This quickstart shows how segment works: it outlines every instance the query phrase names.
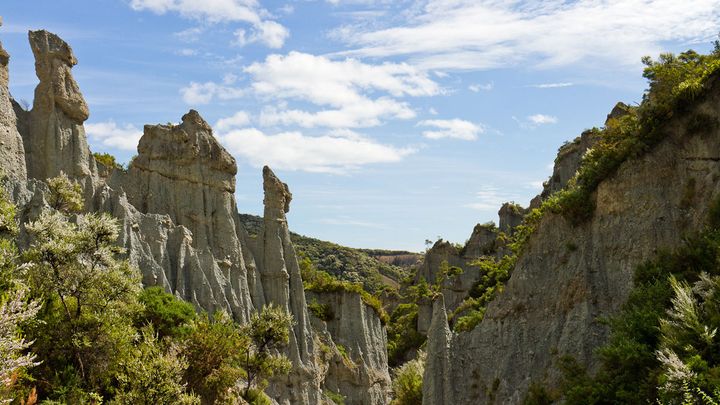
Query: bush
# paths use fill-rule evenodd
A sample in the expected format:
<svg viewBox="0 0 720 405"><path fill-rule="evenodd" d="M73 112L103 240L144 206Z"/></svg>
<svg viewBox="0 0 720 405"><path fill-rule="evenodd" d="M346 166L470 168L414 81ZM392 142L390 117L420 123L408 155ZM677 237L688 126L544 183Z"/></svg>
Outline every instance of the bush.
<svg viewBox="0 0 720 405"><path fill-rule="evenodd" d="M93 156L98 163L100 163L110 170L115 168L122 169L122 167L118 162L117 164L116 158L112 155L108 153L99 153L95 152L97 153L93 153Z"/></svg>
<svg viewBox="0 0 720 405"><path fill-rule="evenodd" d="M344 291L358 294L364 303L371 307L379 317L382 324L384 325L389 321L389 316L382 306L380 299L366 291L360 283L351 283L346 281L342 281L325 272L315 269L310 260L304 257L299 263L304 286L304 290L318 293L329 292L337 292Z"/></svg>
<svg viewBox="0 0 720 405"><path fill-rule="evenodd" d="M48 198L48 204L54 209L62 212L68 214L81 212L84 206L84 202L80 185L71 181L63 172L59 176L49 179L47 183L50 191Z"/></svg>
<svg viewBox="0 0 720 405"><path fill-rule="evenodd" d="M425 368L426 354L421 351L418 355L417 359L408 362L395 370L392 381L392 385L394 397L390 405L416 405L422 403L422 398L423 376Z"/></svg>
<svg viewBox="0 0 720 405"><path fill-rule="evenodd" d="M345 405L345 397L342 395L329 390L324 390L323 392L325 395L327 397L337 405Z"/></svg>
<svg viewBox="0 0 720 405"><path fill-rule="evenodd" d="M426 337L417 331L418 311L418 305L415 303L404 303L398 305L393 312L387 327L388 343L388 362L391 367L399 365L404 359L405 354L411 350L420 348L422 344L426 341Z"/></svg>
<svg viewBox="0 0 720 405"><path fill-rule="evenodd" d="M330 305L318 303L316 299L314 299L307 304L309 310L313 315L322 320L326 322L330 321L334 318L334 314L330 306Z"/></svg>
<svg viewBox="0 0 720 405"><path fill-rule="evenodd" d="M151 324L160 338L167 337L175 338L183 336L189 332L189 325L196 317L196 313L194 307L189 303L177 298L172 294L166 293L162 287L155 286L144 289L139 296L139 301L144 307L140 314L136 323L139 327L145 324Z"/></svg>

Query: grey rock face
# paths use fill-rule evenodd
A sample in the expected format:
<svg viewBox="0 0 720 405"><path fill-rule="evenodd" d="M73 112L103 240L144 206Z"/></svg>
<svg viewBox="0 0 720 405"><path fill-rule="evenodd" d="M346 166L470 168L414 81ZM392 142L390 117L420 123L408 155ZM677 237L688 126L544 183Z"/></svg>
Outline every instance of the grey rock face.
<svg viewBox="0 0 720 405"><path fill-rule="evenodd" d="M62 172L75 179L88 179L96 172L95 165L87 144L83 123L89 116L88 107L70 70L77 62L70 46L54 34L42 30L29 32L30 43L35 59L36 74L40 82L35 90L33 106L29 119L29 134L24 139L28 176L37 179L44 179L57 176Z"/></svg>
<svg viewBox="0 0 720 405"><path fill-rule="evenodd" d="M332 313L331 319L325 321L320 329L329 333L333 346L341 345L347 354L346 359L337 351L337 355L330 359L328 371L323 384L325 388L344 396L346 405L382 405L388 403L390 387L390 376L388 370L387 347L387 333L378 316L373 309L363 302L358 294L344 291L321 293L309 293L307 298L314 303L328 306Z"/></svg>
<svg viewBox="0 0 720 405"><path fill-rule="evenodd" d="M9 55L2 47L0 42L0 167L4 175L23 181L27 177L24 152L24 148L18 128L17 117L14 110L12 100L9 91L9 73L8 69Z"/></svg>
<svg viewBox="0 0 720 405"><path fill-rule="evenodd" d="M191 280L174 277L168 279L173 291L180 291L183 298L195 300L203 309L226 309L239 321L246 321L253 306L247 279L248 267L254 272L254 263L248 249L243 247L244 231L239 223L234 195L236 167L234 158L215 139L209 126L196 111L192 110L183 116L181 125L146 125L138 147L138 155L133 161L127 173L116 171L108 182L113 189L123 189L127 194L127 202L142 213L166 215L171 224L183 226L186 230L173 239L178 252L187 252L191 246L197 258L192 261L195 271L185 273L201 283L180 284ZM209 284L212 288L212 293L197 294L193 288ZM176 276L180 271L176 269L171 272ZM246 267L246 261L252 264Z"/></svg>
<svg viewBox="0 0 720 405"><path fill-rule="evenodd" d="M449 379L450 375L450 344L453 335L449 328L443 296L441 295L433 302L433 310L432 321L428 335L427 354L428 352L423 379L423 405L452 404L454 382ZM436 402L440 398L445 402Z"/></svg>
<svg viewBox="0 0 720 405"><path fill-rule="evenodd" d="M286 217L292 196L287 185L279 180L268 166L263 167L264 208L264 227L258 236L256 257L264 292L265 302L275 304L289 311L295 318L288 354L294 366L289 376L279 380L287 387L281 391L282 402L290 404L301 403L319 403L322 396L319 386L321 377L315 361L315 342L306 303L304 291L297 258L291 241ZM277 387L270 387L273 392Z"/></svg>
<svg viewBox="0 0 720 405"><path fill-rule="evenodd" d="M664 125L668 137L651 152L637 159L625 162L615 175L600 184L595 195L596 209L592 220L575 228L562 217L548 214L530 239L505 288L489 305L484 319L474 330L457 335L450 344L450 370L443 377L453 381L452 393L432 396L427 400L433 404L521 403L531 383L535 382L557 388L560 374L554 364L559 357L569 353L592 370L599 365L593 351L606 341L608 330L597 320L614 314L625 301L632 286L632 275L637 265L654 257L659 249L671 249L679 245L684 235L698 231L704 224L710 203L720 195L720 166L718 152L720 148L720 133L718 129L688 132L689 122L698 114L717 120L720 115L720 83L714 82L708 99ZM427 347L434 347L438 344L432 336ZM437 385L432 374L426 384Z"/></svg>
<svg viewBox="0 0 720 405"><path fill-rule="evenodd" d="M330 330L350 348L358 363L351 371L331 366L317 348L319 334L311 324L296 255L290 239L286 216L291 198L288 188L267 167L263 170L265 197L264 227L256 240L252 240L242 226L234 199L236 166L234 159L213 136L211 128L195 110L183 116L181 125L151 125L146 127L138 148L138 155L127 172L116 170L98 175L96 163L88 148L83 123L88 118L88 108L70 71L76 60L69 46L56 35L37 30L29 35L40 83L36 89L33 111L26 113L7 94L7 54L0 49L0 141L9 146L14 138L13 154L0 147L0 162L15 173L9 192L19 207L19 218L26 220L38 215L46 206L47 187L42 180L64 172L85 188L87 210L109 212L119 220L121 228L118 243L126 247L129 261L141 270L144 285L160 285L177 296L193 303L198 310L227 310L240 322L246 321L252 311L271 302L289 311L295 320L287 353L294 363L290 375L274 379L267 390L275 403L284 405L330 403L321 390L324 379L375 404L386 404L388 381L385 329L375 314L355 296L339 298L340 311L347 314L340 323L330 325ZM30 180L23 181L22 172L27 163ZM330 337L326 324L323 333Z"/></svg>
<svg viewBox="0 0 720 405"><path fill-rule="evenodd" d="M448 299L449 304L447 308L450 311L454 310L463 300L472 286L472 284L479 276L477 269L466 266L466 261L461 255L457 248L451 243L440 239L427 251L422 265L418 270L416 274L416 284L422 277L429 283L436 283L444 266L453 267L459 267L464 269L463 274L451 280L446 280L443 284L442 292ZM432 302L418 302L419 308L417 330L422 334L427 334L429 330L432 317Z"/></svg>
<svg viewBox="0 0 720 405"><path fill-rule="evenodd" d="M498 211L499 221L499 230L510 236L516 227L521 224L526 212L522 207L515 203L505 202Z"/></svg>
<svg viewBox="0 0 720 405"><path fill-rule="evenodd" d="M490 223L491 224L476 224L470 237L464 248L462 256L467 259L472 259L480 257L484 255L489 255L494 253L496 249L497 230L495 228L494 224Z"/></svg>

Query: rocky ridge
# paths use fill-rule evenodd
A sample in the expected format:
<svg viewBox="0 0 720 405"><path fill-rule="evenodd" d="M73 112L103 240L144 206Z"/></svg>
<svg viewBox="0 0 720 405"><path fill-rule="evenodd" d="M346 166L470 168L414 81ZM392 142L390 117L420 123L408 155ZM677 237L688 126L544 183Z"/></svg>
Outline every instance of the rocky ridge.
<svg viewBox="0 0 720 405"><path fill-rule="evenodd" d="M138 155L126 172L118 169L101 177L87 143L83 122L89 117L89 109L70 70L78 62L69 45L57 36L46 31L31 31L29 35L39 79L32 110L26 114L8 94L7 53L0 51L0 152L0 160L11 181L9 185L21 219L32 219L47 205L45 180L63 172L83 186L88 211L106 211L118 219L121 227L119 243L126 248L129 261L141 270L145 286L157 285L194 304L198 310L227 310L239 322L245 322L251 312L271 303L289 310L296 320L287 352L295 367L289 376L273 380L267 391L277 404L305 404L334 403L322 392L328 383L343 396L360 391L372 392L364 403L385 404L388 400L387 358L382 356L386 344L384 328L373 311L365 311L361 323L343 323L323 329L311 323L297 261L289 235L286 216L291 198L290 190L268 168L264 168L265 212L261 234L254 243L241 224L234 197L236 163L213 135L211 128L195 110L184 114L181 125L147 125L138 148ZM347 388L317 347L321 334L329 339L341 339L347 347L352 347L359 361L355 372L363 377L352 380L353 388ZM357 309L351 304L357 295L347 292L344 307Z"/></svg>
<svg viewBox="0 0 720 405"><path fill-rule="evenodd" d="M446 345L448 332L442 319L432 324L428 333L428 363L426 370L424 404L513 404L522 403L531 385L538 384L552 389L558 387L560 376L555 362L563 355L570 355L592 371L599 365L594 350L607 340L608 328L600 320L615 313L627 298L636 266L654 257L658 251L679 245L684 237L703 228L710 204L720 196L720 167L717 152L720 148L720 132L717 125L708 125L701 128L691 124L700 117L705 122L717 122L720 115L720 82L716 76L709 79L705 96L682 114L667 121L661 129L667 136L647 154L624 162L613 176L601 182L593 196L595 207L592 219L576 226L560 215L546 213L520 255L504 292L491 301L482 321L472 331L453 334ZM560 187L577 169L582 150L591 147L592 140L581 136L570 152L561 148L554 175L559 173L557 184L551 181L547 187ZM616 118L623 108L619 107L608 118Z"/></svg>

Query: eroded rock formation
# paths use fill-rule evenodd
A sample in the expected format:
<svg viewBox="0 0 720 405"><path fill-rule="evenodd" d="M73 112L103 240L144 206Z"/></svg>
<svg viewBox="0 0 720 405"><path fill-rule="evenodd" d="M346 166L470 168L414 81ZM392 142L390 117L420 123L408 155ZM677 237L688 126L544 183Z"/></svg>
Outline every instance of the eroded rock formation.
<svg viewBox="0 0 720 405"><path fill-rule="evenodd" d="M56 35L43 30L29 32L30 45L35 58L35 68L39 83L35 90L32 110L29 117L29 133L24 138L24 142L29 178L44 179L57 176L62 171L75 180L89 179L96 170L94 160L89 151L83 123L89 116L88 107L71 72L71 68L76 65L77 61L70 46Z"/></svg>
<svg viewBox="0 0 720 405"><path fill-rule="evenodd" d="M720 132L715 125L695 131L689 123L698 116L717 121L720 116L720 82L714 77L705 100L667 122L662 129L668 136L649 153L623 163L615 175L601 182L594 196L596 207L593 218L581 225L574 226L561 216L547 213L528 242L503 292L489 304L484 319L473 331L457 334L450 343L450 368L443 373L431 372L425 384L436 386L439 379L453 381L451 392L432 391L424 402L428 404L476 404L480 403L521 404L531 384L538 383L551 389L559 386L559 372L555 365L560 356L571 355L594 371L598 364L595 349L606 341L608 331L601 319L615 313L626 299L631 288L634 269L639 264L654 257L658 251L680 245L682 238L702 228L707 216L709 206L720 194ZM442 336L436 338L432 332L429 336L429 359L433 347L443 346Z"/></svg>
<svg viewBox="0 0 720 405"><path fill-rule="evenodd" d="M390 376L388 371L387 342L387 332L375 310L365 303L357 293L345 291L310 293L307 298L313 303L329 309L329 318L324 321L317 319L313 322L321 324L316 328L322 333L327 332L330 338L327 343L331 348L335 346L334 354L328 363L329 368L323 386L329 390L345 397L345 405L379 405L387 403L390 387ZM343 348L344 353L337 349L338 345Z"/></svg>
<svg viewBox="0 0 720 405"><path fill-rule="evenodd" d="M184 115L179 125L147 125L138 148L138 155L127 172L117 169L100 176L87 144L83 123L89 117L88 108L71 73L76 60L70 47L57 36L46 31L35 31L28 34L36 61L36 72L40 80L31 112L26 114L8 95L7 54L0 49L0 141L9 147L0 151L0 162L14 174L11 194L19 208L19 217L25 220L33 218L46 206L47 187L42 181L63 172L84 186L87 210L109 212L120 221L120 244L126 247L129 261L142 271L144 285L158 285L195 305L198 310L226 310L243 323L251 312L272 303L288 310L296 320L287 351L294 365L290 375L274 379L267 391L277 404L309 404L332 403L322 392L324 381L352 392L360 392L373 404L387 404L388 373L384 327L354 292L342 297L341 311L365 311L357 323L348 316L342 323L318 333L311 324L296 255L290 239L286 216L291 198L290 190L266 167L263 171L265 198L264 226L256 240L251 239L241 224L234 197L236 165L234 160L213 135L210 126L193 110ZM352 350L358 361L351 378L331 375L341 369L331 367L317 347L321 334L326 334L332 343L332 333ZM23 182L26 169L30 180Z"/></svg>
<svg viewBox="0 0 720 405"><path fill-rule="evenodd" d="M447 401L446 403L452 403L453 389L454 382L450 380L450 345L453 335L449 328L447 315L443 297L441 294L433 303L433 312L431 326L428 334L427 357L423 379L424 383L422 388L423 392L423 404L428 404L433 405L436 398L442 398Z"/></svg>
<svg viewBox="0 0 720 405"><path fill-rule="evenodd" d="M5 51L0 42L0 166L2 174L20 180L24 180L27 176L25 163L24 148L21 136L18 130L18 126L17 117L13 107L13 101L9 91L9 72L8 68L9 58L9 54ZM0 26L3 22L0 18Z"/></svg>

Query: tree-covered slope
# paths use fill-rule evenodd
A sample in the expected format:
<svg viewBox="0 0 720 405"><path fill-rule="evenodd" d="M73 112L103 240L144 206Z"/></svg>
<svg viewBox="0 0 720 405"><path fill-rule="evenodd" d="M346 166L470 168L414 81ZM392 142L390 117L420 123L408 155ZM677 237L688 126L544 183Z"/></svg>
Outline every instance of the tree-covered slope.
<svg viewBox="0 0 720 405"><path fill-rule="evenodd" d="M422 256L416 253L401 251L357 249L343 246L333 243L301 235L291 232L291 238L297 252L307 257L312 261L316 268L336 276L342 280L354 282L361 282L366 290L374 292L387 285L396 288L399 282L406 272L406 268L393 264L393 258L398 258L396 262L404 264L409 263L413 264ZM258 234L262 226L262 217L246 214L240 214L240 220L252 238Z"/></svg>

